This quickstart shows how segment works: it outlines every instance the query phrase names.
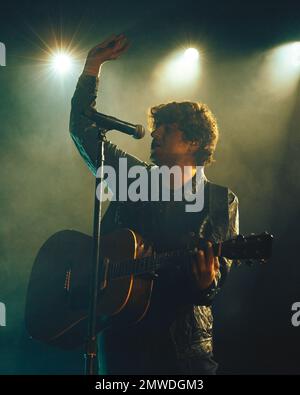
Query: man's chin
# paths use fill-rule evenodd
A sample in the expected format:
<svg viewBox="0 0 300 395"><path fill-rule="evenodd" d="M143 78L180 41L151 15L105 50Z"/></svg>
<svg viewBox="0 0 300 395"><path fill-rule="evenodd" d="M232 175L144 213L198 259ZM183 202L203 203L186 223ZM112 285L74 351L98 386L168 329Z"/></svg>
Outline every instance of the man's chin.
<svg viewBox="0 0 300 395"><path fill-rule="evenodd" d="M154 151L152 151L150 155L150 159L152 162L153 163L156 165L158 165L157 161L158 163L157 157L158 156L156 156Z"/></svg>

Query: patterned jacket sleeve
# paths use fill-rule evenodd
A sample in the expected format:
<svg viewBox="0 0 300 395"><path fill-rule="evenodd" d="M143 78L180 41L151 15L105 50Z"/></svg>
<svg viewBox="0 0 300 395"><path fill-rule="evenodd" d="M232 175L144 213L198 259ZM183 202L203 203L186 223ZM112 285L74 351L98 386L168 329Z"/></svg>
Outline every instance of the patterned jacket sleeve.
<svg viewBox="0 0 300 395"><path fill-rule="evenodd" d="M214 297L219 293L220 289L224 283L229 272L232 264L232 260L226 258L220 257L219 260L220 264L220 268L215 279L209 288L205 290L201 291L197 290L192 291L192 296L191 298L194 305L199 305L208 306L212 304ZM224 241L233 238L239 234L239 202L237 197L232 191L228 190L228 228L227 233L224 237L222 241Z"/></svg>

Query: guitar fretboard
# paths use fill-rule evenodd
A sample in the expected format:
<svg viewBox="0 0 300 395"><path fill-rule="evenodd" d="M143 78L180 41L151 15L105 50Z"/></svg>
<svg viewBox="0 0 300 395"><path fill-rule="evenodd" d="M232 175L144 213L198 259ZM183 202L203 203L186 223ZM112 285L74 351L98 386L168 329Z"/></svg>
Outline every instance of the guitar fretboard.
<svg viewBox="0 0 300 395"><path fill-rule="evenodd" d="M108 279L114 279L127 276L134 275L138 275L150 273L155 272L160 269L169 264L176 259L182 258L183 261L192 253L189 251L176 250L176 251L167 252L153 255L133 260L127 260L119 262L115 262L109 263L108 268L107 275Z"/></svg>
<svg viewBox="0 0 300 395"><path fill-rule="evenodd" d="M181 265L187 262L186 258L195 252L194 248L182 250L183 249L156 254L141 258L126 260L118 262L108 262L107 266L105 262L101 262L101 267L102 279L104 276L108 280L134 275L140 275L150 273L154 273L166 266L172 264ZM240 235L233 239L211 245L215 256L236 260L245 259L254 259L263 262L271 256L273 236L267 233L259 235L252 235L245 237ZM200 248L204 249L206 244L205 241L198 240L198 246L196 249Z"/></svg>

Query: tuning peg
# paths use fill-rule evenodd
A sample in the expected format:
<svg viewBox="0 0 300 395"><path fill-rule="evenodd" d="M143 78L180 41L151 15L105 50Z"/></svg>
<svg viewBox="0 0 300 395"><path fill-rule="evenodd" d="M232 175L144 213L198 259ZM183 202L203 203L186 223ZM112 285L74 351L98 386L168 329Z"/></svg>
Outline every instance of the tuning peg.
<svg viewBox="0 0 300 395"><path fill-rule="evenodd" d="M273 234L270 233L266 231L265 230L262 234L263 236L267 236L271 239L275 238L274 237Z"/></svg>
<svg viewBox="0 0 300 395"><path fill-rule="evenodd" d="M267 264L268 263L268 259L261 258L260 261L261 264Z"/></svg>

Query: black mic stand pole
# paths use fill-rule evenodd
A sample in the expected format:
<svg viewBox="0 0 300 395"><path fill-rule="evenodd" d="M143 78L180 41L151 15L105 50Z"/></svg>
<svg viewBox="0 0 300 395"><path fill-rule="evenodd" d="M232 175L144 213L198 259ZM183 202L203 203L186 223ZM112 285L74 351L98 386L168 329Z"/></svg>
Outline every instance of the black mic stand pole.
<svg viewBox="0 0 300 395"><path fill-rule="evenodd" d="M100 260L100 240L101 230L102 208L102 196L103 184L97 198L97 189L103 180L104 172L104 161L105 163L104 147L105 135L107 130L99 128L98 127L97 147L96 170L100 169L99 177L96 177L95 188L94 213L93 234L93 250L90 283L90 294L88 318L88 322L87 337L85 353L85 375L98 375L98 349L96 328L97 318L97 305L99 302L99 295L98 291L100 286L99 281L100 277L103 272L102 267L102 263Z"/></svg>

